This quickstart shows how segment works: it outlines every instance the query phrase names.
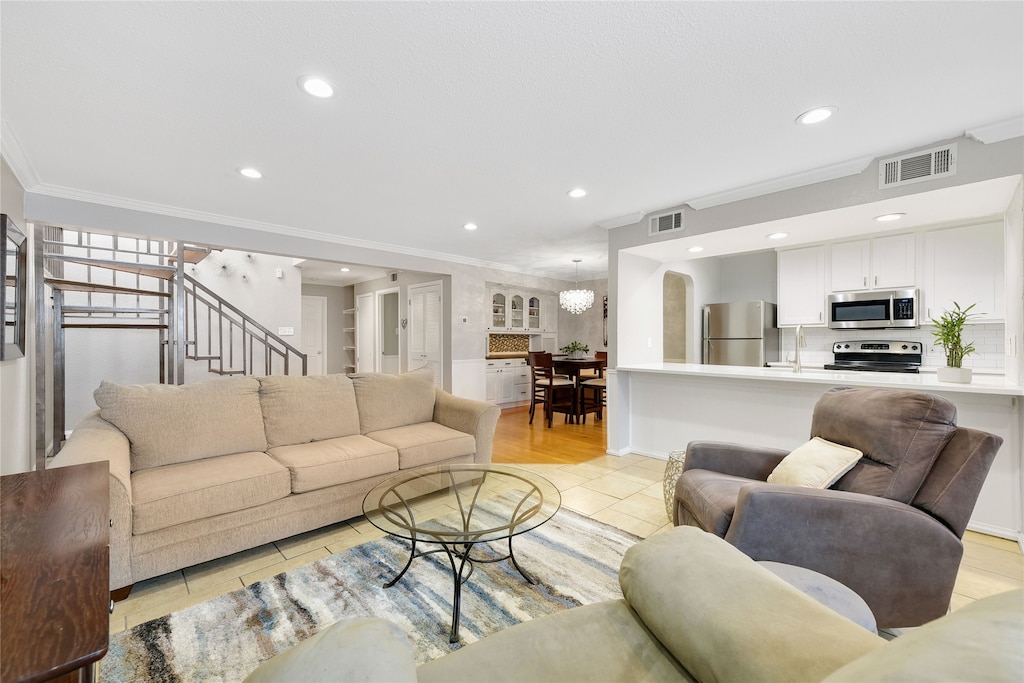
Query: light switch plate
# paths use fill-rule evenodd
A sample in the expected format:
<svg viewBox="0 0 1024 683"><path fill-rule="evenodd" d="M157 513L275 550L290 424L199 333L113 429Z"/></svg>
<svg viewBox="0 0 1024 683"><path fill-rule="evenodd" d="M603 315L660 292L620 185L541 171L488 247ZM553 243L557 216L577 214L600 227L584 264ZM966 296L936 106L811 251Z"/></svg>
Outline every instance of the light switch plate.
<svg viewBox="0 0 1024 683"><path fill-rule="evenodd" d="M278 327L278 336L294 336L294 327Z"/></svg>

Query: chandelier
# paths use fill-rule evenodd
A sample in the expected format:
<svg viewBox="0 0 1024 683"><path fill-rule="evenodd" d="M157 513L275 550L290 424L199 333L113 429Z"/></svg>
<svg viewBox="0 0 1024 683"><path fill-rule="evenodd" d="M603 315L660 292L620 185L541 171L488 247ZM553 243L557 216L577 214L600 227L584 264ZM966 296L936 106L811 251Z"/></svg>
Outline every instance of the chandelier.
<svg viewBox="0 0 1024 683"><path fill-rule="evenodd" d="M559 301L562 308L573 314L580 314L589 309L594 304L594 291L585 289L579 289L578 284L578 265L582 259L577 258L573 260L576 265L576 286L574 289L561 291L559 294Z"/></svg>

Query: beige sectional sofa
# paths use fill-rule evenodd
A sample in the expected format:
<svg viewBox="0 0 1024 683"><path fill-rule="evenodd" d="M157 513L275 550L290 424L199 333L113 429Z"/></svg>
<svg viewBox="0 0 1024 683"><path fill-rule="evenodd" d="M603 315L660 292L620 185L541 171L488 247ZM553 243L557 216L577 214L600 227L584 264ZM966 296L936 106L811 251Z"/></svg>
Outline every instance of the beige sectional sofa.
<svg viewBox="0 0 1024 683"><path fill-rule="evenodd" d="M672 683L765 683L826 681L830 683L893 683L971 681L1021 681L1024 673L1024 590L993 595L887 641L802 592L722 539L693 527L677 527L633 545L625 554L618 577L624 598L581 606L520 623L416 667L411 643L396 623L366 618L344 619L258 666L245 683L279 683L283 681L388 681L394 683L520 683Z"/></svg>
<svg viewBox="0 0 1024 683"><path fill-rule="evenodd" d="M50 468L107 459L110 466L110 586L112 591L155 576L360 515L362 498L372 486L400 470L429 464L490 462L493 437L500 410L492 404L455 397L434 387L429 368L400 375L372 374L312 376L230 377L179 386L154 384L125 386L104 381L94 394L99 410L80 421Z"/></svg>

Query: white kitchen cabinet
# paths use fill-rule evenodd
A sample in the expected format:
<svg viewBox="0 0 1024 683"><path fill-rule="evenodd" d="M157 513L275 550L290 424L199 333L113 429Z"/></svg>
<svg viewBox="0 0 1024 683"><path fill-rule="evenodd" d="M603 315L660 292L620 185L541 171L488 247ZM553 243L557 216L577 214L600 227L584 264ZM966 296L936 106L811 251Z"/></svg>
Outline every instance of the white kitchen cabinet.
<svg viewBox="0 0 1024 683"><path fill-rule="evenodd" d="M916 240L914 234L903 234L834 244L830 246L831 288L832 292L878 289L902 288L915 286Z"/></svg>
<svg viewBox="0 0 1024 683"><path fill-rule="evenodd" d="M777 254L778 274L778 326L811 325L825 325L826 280L825 275L825 246L814 246L803 248L781 251Z"/></svg>
<svg viewBox="0 0 1024 683"><path fill-rule="evenodd" d="M509 287L502 285L493 285L488 288L488 299L490 306L488 325L488 331L511 333L529 333L552 332L557 331L557 296L553 294L525 289Z"/></svg>
<svg viewBox="0 0 1024 683"><path fill-rule="evenodd" d="M485 378L485 400L499 404L507 404L529 399L529 368L525 359L495 359L486 361ZM526 380L526 391L522 391L523 380L524 376ZM521 397L525 392L525 399Z"/></svg>
<svg viewBox="0 0 1024 683"><path fill-rule="evenodd" d="M955 300L964 308L975 303L972 314L977 314L973 322L992 322L1005 320L1005 300L1003 226L1000 222L981 225L936 230L925 233L924 277L921 294L925 304L920 318L925 323L940 316L944 310L952 310Z"/></svg>

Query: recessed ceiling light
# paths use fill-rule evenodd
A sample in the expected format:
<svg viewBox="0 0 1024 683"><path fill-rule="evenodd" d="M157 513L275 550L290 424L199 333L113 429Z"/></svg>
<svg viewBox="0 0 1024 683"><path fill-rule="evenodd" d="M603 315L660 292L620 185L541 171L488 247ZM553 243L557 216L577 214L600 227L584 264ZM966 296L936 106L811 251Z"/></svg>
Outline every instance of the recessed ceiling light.
<svg viewBox="0 0 1024 683"><path fill-rule="evenodd" d="M340 270L340 272L350 272L350 268L346 267L342 267L338 270Z"/></svg>
<svg viewBox="0 0 1024 683"><path fill-rule="evenodd" d="M907 214L900 212L892 213L877 216L873 220L880 222L889 222L899 220Z"/></svg>
<svg viewBox="0 0 1024 683"><path fill-rule="evenodd" d="M782 232L772 233L766 236L769 238L774 240L786 238L788 235L788 233Z"/></svg>
<svg viewBox="0 0 1024 683"><path fill-rule="evenodd" d="M320 98L330 98L334 93L334 86L328 81L319 77L303 76L298 79L298 84L301 89L308 94Z"/></svg>
<svg viewBox="0 0 1024 683"><path fill-rule="evenodd" d="M567 193L569 197L574 198L580 198L585 197L587 193L585 189L579 188L574 188Z"/></svg>
<svg viewBox="0 0 1024 683"><path fill-rule="evenodd" d="M473 223L467 223L463 226L465 230L469 231L473 231L477 229L478 228L477 224Z"/></svg>
<svg viewBox="0 0 1024 683"><path fill-rule="evenodd" d="M833 106L826 106L812 109L798 116L796 120L797 124L809 125L823 122L837 112L837 107Z"/></svg>
<svg viewBox="0 0 1024 683"><path fill-rule="evenodd" d="M699 246L693 246L688 249L689 252L694 253L698 253L703 251L703 247Z"/></svg>
<svg viewBox="0 0 1024 683"><path fill-rule="evenodd" d="M262 177L262 174L257 169L249 167L239 169L239 173L244 176L251 179L258 179Z"/></svg>

